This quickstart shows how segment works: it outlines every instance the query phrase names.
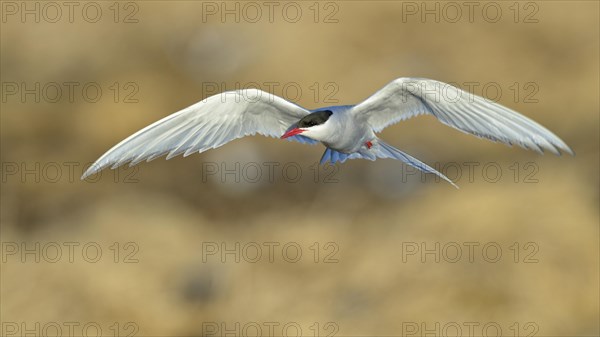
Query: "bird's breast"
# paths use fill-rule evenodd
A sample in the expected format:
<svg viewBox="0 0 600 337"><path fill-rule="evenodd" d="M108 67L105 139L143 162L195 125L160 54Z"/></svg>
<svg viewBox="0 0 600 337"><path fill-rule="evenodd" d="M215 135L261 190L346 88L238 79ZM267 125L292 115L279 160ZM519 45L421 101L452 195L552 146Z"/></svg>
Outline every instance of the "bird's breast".
<svg viewBox="0 0 600 337"><path fill-rule="evenodd" d="M365 142L375 138L373 131L366 125L362 126L352 122L353 121L346 121L339 124L335 132L332 132L331 137L323 142L323 144L330 148L343 153L349 153L358 152Z"/></svg>

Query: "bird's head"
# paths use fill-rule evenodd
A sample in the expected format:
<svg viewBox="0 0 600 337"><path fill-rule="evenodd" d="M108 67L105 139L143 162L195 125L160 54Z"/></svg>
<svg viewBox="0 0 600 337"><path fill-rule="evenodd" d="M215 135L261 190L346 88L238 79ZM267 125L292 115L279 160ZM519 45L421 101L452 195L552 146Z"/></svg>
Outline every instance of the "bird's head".
<svg viewBox="0 0 600 337"><path fill-rule="evenodd" d="M329 118L333 113L331 110L323 110L314 112L305 116L301 119L293 126L285 132L285 133L281 138L283 139L297 135L301 134L306 137L316 140L322 140L328 134L326 125Z"/></svg>

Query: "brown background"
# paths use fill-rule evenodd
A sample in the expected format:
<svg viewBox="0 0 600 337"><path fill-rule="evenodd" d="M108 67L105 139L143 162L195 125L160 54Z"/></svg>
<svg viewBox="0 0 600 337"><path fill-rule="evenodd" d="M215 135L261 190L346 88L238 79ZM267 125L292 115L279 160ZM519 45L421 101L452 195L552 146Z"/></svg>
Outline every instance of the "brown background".
<svg viewBox="0 0 600 337"><path fill-rule="evenodd" d="M430 328L460 326L465 337L472 321L478 336L486 323L501 327L503 335L534 333L538 336L598 335L599 261L598 211L599 7L595 1L520 2L518 15L512 2L494 2L503 12L493 24L493 7L484 15L479 3L470 22L466 5L458 2L463 16L453 24L454 8L440 4L441 21L406 12L422 3L360 1L319 3L316 24L314 2L296 3L303 13L294 24L294 7L283 17L283 3L276 4L271 21L266 4L257 2L263 14L255 20L254 8L240 6L239 24L232 15L220 19L221 3L151 1L120 5L116 22L113 2L98 2L103 12L97 23L87 22L80 14L85 2L76 7L72 24L65 6L56 24L50 7L37 24L33 16L8 15L13 8L3 7L1 58L3 93L1 120L2 202L1 206L2 240L1 311L4 333L14 326L55 323L74 322L99 324L104 335L113 335L115 321L121 334L127 334L126 322L134 322L138 335L201 335L209 324L259 324L268 333L265 322L276 322L277 335L285 323L297 322L304 335L314 335L314 322L318 322L321 336L338 328L336 335L401 335L414 326ZM429 77L465 87L473 81L478 95L485 84L503 89L498 101L536 120L564 139L577 153L576 157L538 154L477 139L452 130L424 116L386 129L382 138L431 165L460 167L461 178L449 168L447 173L462 189L456 190L446 183L405 175L403 164L388 160L347 162L333 171L322 169L316 183L313 166L324 149L259 137L240 140L204 154L140 165L138 170L103 171L102 177L79 182L83 168L119 141L145 125L212 94L205 86L222 82L226 91L255 82L265 91L270 82L278 83L273 92L308 108L330 105L325 94L345 105L359 102L394 78L406 76ZM243 247L249 243L297 243L304 253L298 263L288 263L277 249L272 264L265 255L258 263L248 262L249 250L237 264L232 255L203 256L203 249L212 244L234 247L237 241ZM234 165L257 165L263 168L260 182L251 182L248 171L237 184L233 175L204 177L207 163ZM277 168L274 181L267 180L266 162L299 167L302 175L296 183ZM440 244L440 262L431 255L406 256L406 249L424 243L429 250ZM82 247L90 242L103 248L99 262L91 263L82 258ZM80 89L90 82L103 90L97 103L87 102ZM40 82L40 101L33 95L8 94L14 83L32 88ZM502 247L500 261L491 264L482 253L484 244ZM52 101L52 82L64 89L57 103ZM53 243L62 247L59 262L51 263ZM68 242L78 243L72 263L68 259ZM477 244L473 263L467 257L469 242ZM66 82L76 82L73 100L69 100ZM483 171L489 165L500 169L501 177L494 183L495 170ZM319 263L314 262L313 242L319 243ZM322 263L335 247L335 263ZM456 244L464 255L452 264ZM465 162L476 165L471 180ZM21 257L23 246L38 252ZM135 22L123 23L133 9ZM115 81L120 89L117 101L113 98ZM135 88L134 102L123 101ZM282 87L301 87L300 95ZM15 256L7 252L16 245L20 250ZM329 183L324 182L326 172L334 172Z"/></svg>

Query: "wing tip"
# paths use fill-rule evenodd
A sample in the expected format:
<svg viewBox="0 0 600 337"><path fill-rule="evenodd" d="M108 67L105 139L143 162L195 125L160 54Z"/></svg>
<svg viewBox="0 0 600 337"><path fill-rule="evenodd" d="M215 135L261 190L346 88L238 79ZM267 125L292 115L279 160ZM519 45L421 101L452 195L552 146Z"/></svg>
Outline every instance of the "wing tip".
<svg viewBox="0 0 600 337"><path fill-rule="evenodd" d="M82 175L80 178L81 181L83 181L90 176L91 176L102 170L103 168L105 168L95 164L92 164Z"/></svg>
<svg viewBox="0 0 600 337"><path fill-rule="evenodd" d="M572 156L575 156L576 154L574 150L572 148L565 144L562 145L564 146L559 146L560 150L562 150L562 152L564 152Z"/></svg>
<svg viewBox="0 0 600 337"><path fill-rule="evenodd" d="M563 141L559 138L557 137L554 139L547 139L547 143L548 142L550 146L545 146L543 147L549 150L554 154L558 156L562 156L562 153L566 153L572 155L570 156L575 156L575 153L571 147L570 147Z"/></svg>
<svg viewBox="0 0 600 337"><path fill-rule="evenodd" d="M127 161L119 161L112 163L111 162L100 164L97 162L93 164L84 172L80 178L82 181L93 175L94 175L100 172L112 164L111 168L109 169L113 170L131 161L129 160L125 160ZM134 165L129 165L132 166Z"/></svg>

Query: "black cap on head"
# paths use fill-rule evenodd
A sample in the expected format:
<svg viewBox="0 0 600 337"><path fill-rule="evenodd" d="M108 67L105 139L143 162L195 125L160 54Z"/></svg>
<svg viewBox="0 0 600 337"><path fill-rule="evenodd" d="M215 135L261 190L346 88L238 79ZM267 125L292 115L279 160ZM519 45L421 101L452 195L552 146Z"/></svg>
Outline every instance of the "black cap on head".
<svg viewBox="0 0 600 337"><path fill-rule="evenodd" d="M305 116L298 123L298 127L302 128L306 128L318 125L320 125L326 122L333 113L329 110L325 110L321 111L318 111Z"/></svg>

